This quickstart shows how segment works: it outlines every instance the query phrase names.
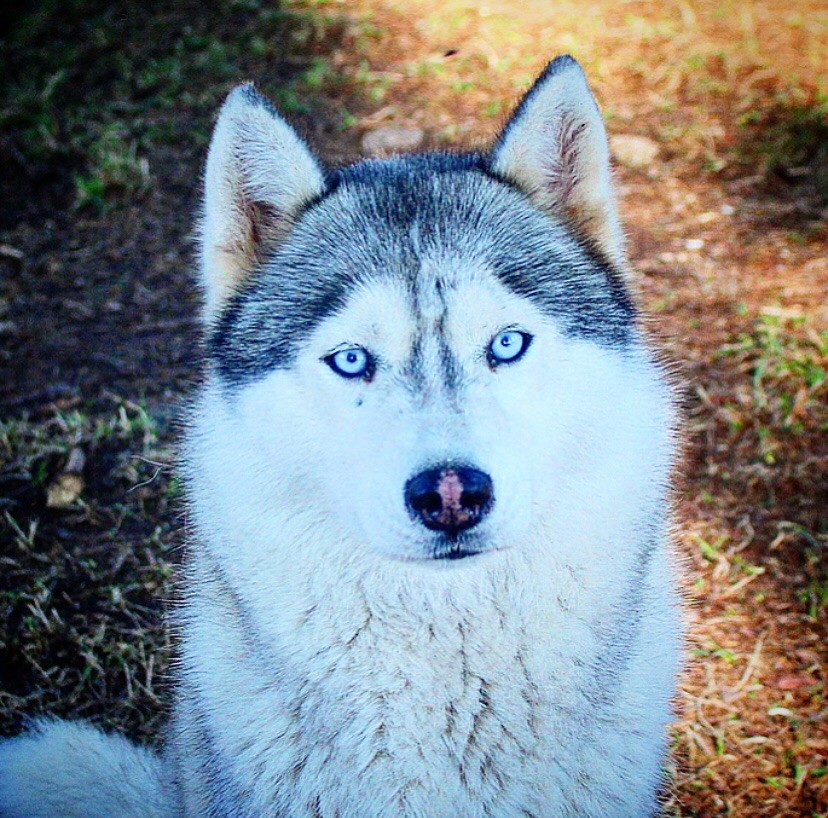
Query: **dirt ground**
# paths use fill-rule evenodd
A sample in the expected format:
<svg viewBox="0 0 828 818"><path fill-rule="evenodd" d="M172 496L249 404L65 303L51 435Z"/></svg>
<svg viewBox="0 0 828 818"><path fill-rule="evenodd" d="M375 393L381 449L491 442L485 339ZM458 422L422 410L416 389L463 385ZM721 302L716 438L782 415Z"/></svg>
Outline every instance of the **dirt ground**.
<svg viewBox="0 0 828 818"><path fill-rule="evenodd" d="M568 51L580 59L601 103L618 160L618 181L640 303L651 316L652 335L673 365L685 417L685 456L676 490L676 542L686 570L690 635L674 730L674 760L665 811L670 816L828 816L828 743L826 694L828 394L828 135L826 91L828 12L822 2L674 0L658 4L621 0L490 2L415 0L158 2L50 0L4 12L0 50L0 695L0 731L19 731L26 716L43 713L85 717L150 742L158 736L169 698L164 672L175 649L163 617L186 528L175 464L175 441L186 399L199 379L198 297L192 276L192 233L210 124L223 95L241 79L253 78L330 162L359 158L363 138L402 128L421 147L486 146L521 93L550 57ZM631 156L630 136L647 139Z"/></svg>

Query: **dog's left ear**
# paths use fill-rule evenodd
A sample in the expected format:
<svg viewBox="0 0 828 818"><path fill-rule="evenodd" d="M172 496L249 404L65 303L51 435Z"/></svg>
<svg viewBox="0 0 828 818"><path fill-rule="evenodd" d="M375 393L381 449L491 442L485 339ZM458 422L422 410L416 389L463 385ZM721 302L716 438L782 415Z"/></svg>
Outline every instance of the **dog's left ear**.
<svg viewBox="0 0 828 818"><path fill-rule="evenodd" d="M580 65L571 56L560 56L550 63L521 102L500 136L491 154L491 166L494 172L514 183L528 194L537 207L568 224L586 243L619 270L627 268L623 234L619 225L614 196L607 138L603 120Z"/></svg>
<svg viewBox="0 0 828 818"><path fill-rule="evenodd" d="M255 89L251 82L233 90L223 105L214 130L206 165L203 213L200 233L202 278L207 321L215 319L231 296L243 287L263 256L286 237L302 207L325 191L325 175L322 165L295 131Z"/></svg>

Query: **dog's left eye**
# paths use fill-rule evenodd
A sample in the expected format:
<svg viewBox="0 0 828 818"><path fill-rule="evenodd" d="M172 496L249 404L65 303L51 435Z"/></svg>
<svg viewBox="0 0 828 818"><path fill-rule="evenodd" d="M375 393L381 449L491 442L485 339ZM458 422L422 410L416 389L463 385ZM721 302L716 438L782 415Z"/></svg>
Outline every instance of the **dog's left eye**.
<svg viewBox="0 0 828 818"><path fill-rule="evenodd" d="M504 330L496 335L490 343L487 356L490 365L495 366L505 363L511 363L519 359L529 348L532 338L530 334L517 330Z"/></svg>
<svg viewBox="0 0 828 818"><path fill-rule="evenodd" d="M354 347L338 351L324 358L324 360L334 372L345 378L361 378L370 379L374 369L374 361L368 352L360 347Z"/></svg>

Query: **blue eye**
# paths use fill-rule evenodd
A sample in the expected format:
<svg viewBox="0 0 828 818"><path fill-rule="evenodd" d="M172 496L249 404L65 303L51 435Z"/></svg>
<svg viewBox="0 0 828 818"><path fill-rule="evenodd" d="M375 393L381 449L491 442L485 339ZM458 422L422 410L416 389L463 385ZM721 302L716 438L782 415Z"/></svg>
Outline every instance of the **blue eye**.
<svg viewBox="0 0 828 818"><path fill-rule="evenodd" d="M345 378L364 378L368 381L373 374L375 367L374 361L367 351L359 347L352 347L334 353L324 358L324 360L334 372Z"/></svg>
<svg viewBox="0 0 828 818"><path fill-rule="evenodd" d="M530 334L517 330L504 330L496 335L491 341L487 355L490 366L495 366L516 361L524 354L531 344L532 338Z"/></svg>

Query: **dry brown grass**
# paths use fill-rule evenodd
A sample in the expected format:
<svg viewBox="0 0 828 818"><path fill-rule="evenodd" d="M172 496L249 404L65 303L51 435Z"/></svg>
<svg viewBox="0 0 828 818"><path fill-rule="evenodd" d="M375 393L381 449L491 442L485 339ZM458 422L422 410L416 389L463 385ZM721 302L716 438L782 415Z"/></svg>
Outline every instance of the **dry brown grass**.
<svg viewBox="0 0 828 818"><path fill-rule="evenodd" d="M0 422L0 530L4 534L0 559L0 599L4 621L0 636L0 708L6 725L19 730L22 717L42 713L94 719L147 739L157 732L166 701L164 673L170 649L161 607L171 599L175 512L178 485L172 473L169 433L138 404L111 394L82 409L52 405L41 414ZM87 466L74 490L55 498L53 490L64 475L72 452L83 451Z"/></svg>

